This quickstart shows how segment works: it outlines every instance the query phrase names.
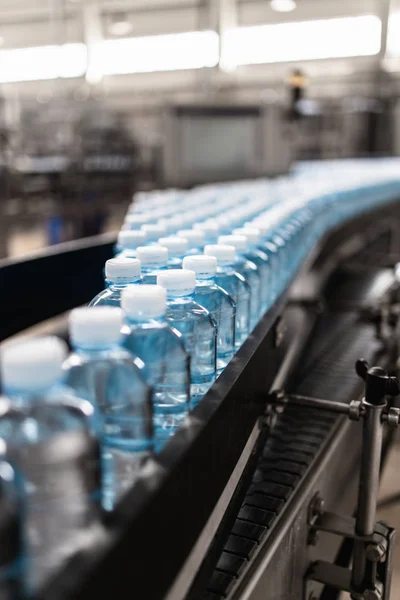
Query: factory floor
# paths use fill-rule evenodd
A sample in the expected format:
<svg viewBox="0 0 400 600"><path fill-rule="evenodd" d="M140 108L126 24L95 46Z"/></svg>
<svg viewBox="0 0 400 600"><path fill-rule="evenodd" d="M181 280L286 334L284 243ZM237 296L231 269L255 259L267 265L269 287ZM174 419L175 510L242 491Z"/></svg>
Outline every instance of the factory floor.
<svg viewBox="0 0 400 600"><path fill-rule="evenodd" d="M392 584L391 600L400 600L400 472L399 468L400 460L400 438L398 437L396 445L392 448L386 464L381 483L379 498L383 500L397 493L399 494L399 501L384 508L379 509L377 517L378 519L386 522L397 530L397 541L394 558ZM347 600L351 597L347 594L343 594L340 600Z"/></svg>

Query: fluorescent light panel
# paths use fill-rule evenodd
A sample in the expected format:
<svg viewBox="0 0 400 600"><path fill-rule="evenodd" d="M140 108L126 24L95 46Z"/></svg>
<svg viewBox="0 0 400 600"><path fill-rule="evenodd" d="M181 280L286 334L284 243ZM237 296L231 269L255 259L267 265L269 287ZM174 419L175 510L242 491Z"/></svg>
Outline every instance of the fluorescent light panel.
<svg viewBox="0 0 400 600"><path fill-rule="evenodd" d="M387 48L387 55L393 57L400 56L400 13L396 12L391 15L389 19L388 29Z"/></svg>
<svg viewBox="0 0 400 600"><path fill-rule="evenodd" d="M371 15L364 16L339 18L332 19L294 22L276 24L236 28L226 33L224 41L225 45L224 52L237 65L244 65L345 57L374 55L379 52L381 39L381 22L378 17Z"/></svg>
<svg viewBox="0 0 400 600"><path fill-rule="evenodd" d="M19 49L0 50L0 83L7 83L42 80L50 80L60 78L70 78L84 76L87 66L87 56L86 45L81 43L75 43L73 44L34 47Z"/></svg>
<svg viewBox="0 0 400 600"><path fill-rule="evenodd" d="M206 67L212 67L218 64L219 54L219 35L214 31L209 31L188 32L184 33L112 40L103 41L93 47L91 58L93 64L102 70L103 75L111 75L194 69L198 69Z"/></svg>

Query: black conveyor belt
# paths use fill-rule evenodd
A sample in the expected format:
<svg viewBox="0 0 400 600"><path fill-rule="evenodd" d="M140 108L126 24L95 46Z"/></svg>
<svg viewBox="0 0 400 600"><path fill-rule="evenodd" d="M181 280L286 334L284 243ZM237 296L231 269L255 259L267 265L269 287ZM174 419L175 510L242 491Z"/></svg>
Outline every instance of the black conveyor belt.
<svg viewBox="0 0 400 600"><path fill-rule="evenodd" d="M240 579L244 577L252 559L268 541L268 536L284 507L317 457L322 452L339 417L318 411L287 407L268 436L254 476L243 503L206 590L201 596L201 600L217 600L228 597ZM289 391L299 394L346 402L359 395L362 386L354 371L348 369L361 357L372 360L379 347L374 337L374 330L371 325L360 321L356 312L327 312L318 319L307 348L294 375Z"/></svg>

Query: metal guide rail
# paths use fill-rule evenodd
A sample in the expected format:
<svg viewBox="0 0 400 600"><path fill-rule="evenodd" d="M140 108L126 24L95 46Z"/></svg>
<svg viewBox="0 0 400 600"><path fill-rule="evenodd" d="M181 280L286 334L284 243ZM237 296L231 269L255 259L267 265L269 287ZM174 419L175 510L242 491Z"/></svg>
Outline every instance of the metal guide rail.
<svg viewBox="0 0 400 600"><path fill-rule="evenodd" d="M154 468L130 490L102 531L95 533L87 549L72 558L66 566L39 595L44 599L104 597L114 593L116 584L142 598L177 600L198 595L210 571L209 553L216 555L225 543L225 535L234 522L261 454L269 463L271 471L277 470L283 449L289 458L297 454L300 447L281 447L278 439L265 428L266 395L273 384L285 387L321 310L324 284L339 262L352 255L388 229L386 217L394 211L394 207L379 211L379 220L375 214L365 215L326 238L299 279L308 283L284 294L262 320L209 392L192 413L187 426L178 432L159 456ZM247 505L253 511L269 510L255 504L264 497L275 497L274 515L284 503L276 494L286 495L302 476L301 472L289 473L285 480L271 482L279 492L269 496L268 483L251 489L252 503ZM62 295L68 288L68 284L60 280L60 312L71 308ZM281 425L290 429L297 419L297 414L291 420L290 411ZM109 249L109 240L99 245L102 262ZM58 311L53 305L46 316L41 310L40 318L52 317ZM87 299L79 298L79 303L88 300L95 292L86 284ZM86 247L82 250L93 258L95 249ZM311 445L304 439L301 446L305 452ZM321 432L327 417L319 418ZM265 456L266 448L272 455Z"/></svg>

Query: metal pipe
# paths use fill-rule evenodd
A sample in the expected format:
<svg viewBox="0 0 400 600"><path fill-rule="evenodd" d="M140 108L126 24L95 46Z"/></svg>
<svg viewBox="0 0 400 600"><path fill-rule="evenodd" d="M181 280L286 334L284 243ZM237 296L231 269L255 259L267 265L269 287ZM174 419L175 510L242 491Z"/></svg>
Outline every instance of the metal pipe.
<svg viewBox="0 0 400 600"><path fill-rule="evenodd" d="M349 415L349 405L339 402L314 398L298 395L293 395L289 394L281 399L272 400L272 403L275 403L285 405L289 404L295 406L301 406L307 408L315 408L317 409L335 413Z"/></svg>
<svg viewBox="0 0 400 600"><path fill-rule="evenodd" d="M359 479L359 487L356 520L356 533L361 536L368 536L373 534L376 520L376 508L379 485L379 477L383 434L382 413L385 408L386 404L376 406L364 401L365 411L363 427L363 435L362 452ZM365 543L358 541L354 545L352 576L352 589L360 591L364 582L366 561L365 550Z"/></svg>

